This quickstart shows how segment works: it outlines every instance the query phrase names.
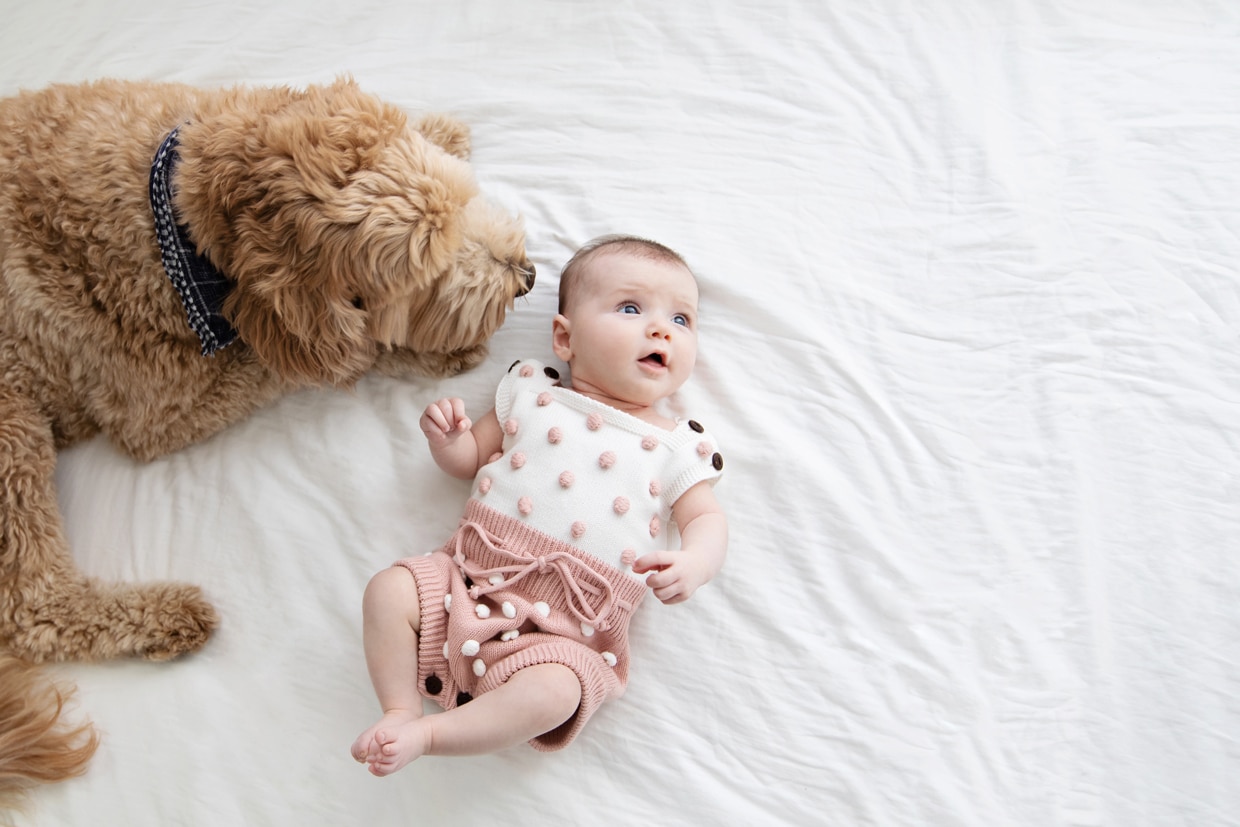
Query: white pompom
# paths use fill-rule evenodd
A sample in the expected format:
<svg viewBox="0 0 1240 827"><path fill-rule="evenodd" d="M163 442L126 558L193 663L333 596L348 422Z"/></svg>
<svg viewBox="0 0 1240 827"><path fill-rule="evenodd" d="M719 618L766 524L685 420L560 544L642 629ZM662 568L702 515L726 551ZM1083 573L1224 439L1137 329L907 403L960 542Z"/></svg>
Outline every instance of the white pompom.
<svg viewBox="0 0 1240 827"><path fill-rule="evenodd" d="M503 583L505 580L504 575L496 573L489 576L488 580L491 585L497 585Z"/></svg>
<svg viewBox="0 0 1240 827"><path fill-rule="evenodd" d="M540 615L545 618L549 616L550 612L550 607L545 601L538 601L533 606L534 610Z"/></svg>
<svg viewBox="0 0 1240 827"><path fill-rule="evenodd" d="M478 677L482 677L485 673L487 668L484 662L480 659L475 659L472 666L474 674Z"/></svg>
<svg viewBox="0 0 1240 827"><path fill-rule="evenodd" d="M519 630L513 629L504 632L500 637L501 641L507 642L517 638L520 634Z"/></svg>
<svg viewBox="0 0 1240 827"><path fill-rule="evenodd" d="M481 619L485 619L489 617L491 613L490 607L488 605L479 603L475 607L475 614Z"/></svg>
<svg viewBox="0 0 1240 827"><path fill-rule="evenodd" d="M595 629L590 625L583 622L579 625L582 633L585 637L591 637L595 633Z"/></svg>
<svg viewBox="0 0 1240 827"><path fill-rule="evenodd" d="M516 608L510 601L504 601L501 608L505 617L511 619L516 617Z"/></svg>
<svg viewBox="0 0 1240 827"><path fill-rule="evenodd" d="M469 638L461 647L461 653L467 657L471 657L478 654L480 650L480 645L478 641Z"/></svg>
<svg viewBox="0 0 1240 827"><path fill-rule="evenodd" d="M449 659L450 653L449 644L445 641L443 648L443 656L445 660Z"/></svg>
<svg viewBox="0 0 1240 827"><path fill-rule="evenodd" d="M445 594L443 600L445 611L450 612L451 608L452 598L452 594Z"/></svg>
<svg viewBox="0 0 1240 827"><path fill-rule="evenodd" d="M605 651L601 653L603 658L609 667L615 667L617 663L617 658L615 654L609 651Z"/></svg>

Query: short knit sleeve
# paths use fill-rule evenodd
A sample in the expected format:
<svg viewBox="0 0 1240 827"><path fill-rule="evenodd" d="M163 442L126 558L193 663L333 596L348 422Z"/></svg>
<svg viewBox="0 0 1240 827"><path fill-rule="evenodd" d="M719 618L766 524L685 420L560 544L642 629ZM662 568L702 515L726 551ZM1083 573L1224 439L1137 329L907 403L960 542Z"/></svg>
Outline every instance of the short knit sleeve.
<svg viewBox="0 0 1240 827"><path fill-rule="evenodd" d="M690 419L678 425L675 432L677 445L667 462L663 475L668 482L661 498L669 510L682 495L697 483L704 481L713 486L722 475L723 457L716 440L698 421Z"/></svg>
<svg viewBox="0 0 1240 827"><path fill-rule="evenodd" d="M501 423L511 416L514 397L520 389L547 388L554 386L559 382L560 374L554 367L546 366L535 360L516 360L509 368L497 387L495 399L495 412Z"/></svg>

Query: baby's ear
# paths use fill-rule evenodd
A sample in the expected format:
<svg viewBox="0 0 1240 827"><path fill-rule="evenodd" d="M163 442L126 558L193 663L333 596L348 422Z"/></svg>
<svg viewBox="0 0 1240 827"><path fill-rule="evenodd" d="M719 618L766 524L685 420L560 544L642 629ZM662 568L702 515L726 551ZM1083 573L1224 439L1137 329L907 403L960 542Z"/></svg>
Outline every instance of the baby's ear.
<svg viewBox="0 0 1240 827"><path fill-rule="evenodd" d="M552 343L553 351L560 360L566 363L570 360L572 354L571 345L571 321L562 314L557 314L553 320L553 336Z"/></svg>

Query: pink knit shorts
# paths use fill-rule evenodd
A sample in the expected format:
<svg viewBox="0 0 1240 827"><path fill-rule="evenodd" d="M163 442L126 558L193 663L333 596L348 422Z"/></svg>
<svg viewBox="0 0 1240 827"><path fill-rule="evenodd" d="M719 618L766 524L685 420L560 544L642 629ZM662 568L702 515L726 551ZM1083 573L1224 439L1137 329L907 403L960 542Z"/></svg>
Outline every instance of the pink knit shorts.
<svg viewBox="0 0 1240 827"><path fill-rule="evenodd" d="M647 591L645 585L584 551L540 533L471 499L456 533L441 549L431 554L396 562L411 571L416 581L421 615L418 654L418 690L447 710L501 685L522 667L554 662L571 668L581 681L582 697L576 714L557 728L533 739L531 745L545 752L567 747L602 702L621 695L626 687L628 664L628 627L632 613Z"/></svg>

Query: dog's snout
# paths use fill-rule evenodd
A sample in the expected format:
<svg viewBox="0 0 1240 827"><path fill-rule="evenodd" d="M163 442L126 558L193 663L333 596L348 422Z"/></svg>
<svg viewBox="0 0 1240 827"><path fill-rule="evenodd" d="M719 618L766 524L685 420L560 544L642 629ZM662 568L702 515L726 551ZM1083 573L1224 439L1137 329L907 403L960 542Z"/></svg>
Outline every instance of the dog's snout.
<svg viewBox="0 0 1240 827"><path fill-rule="evenodd" d="M524 295L530 292L534 285L536 277L536 270L534 265L526 261L520 270L523 280L523 288L517 295Z"/></svg>

